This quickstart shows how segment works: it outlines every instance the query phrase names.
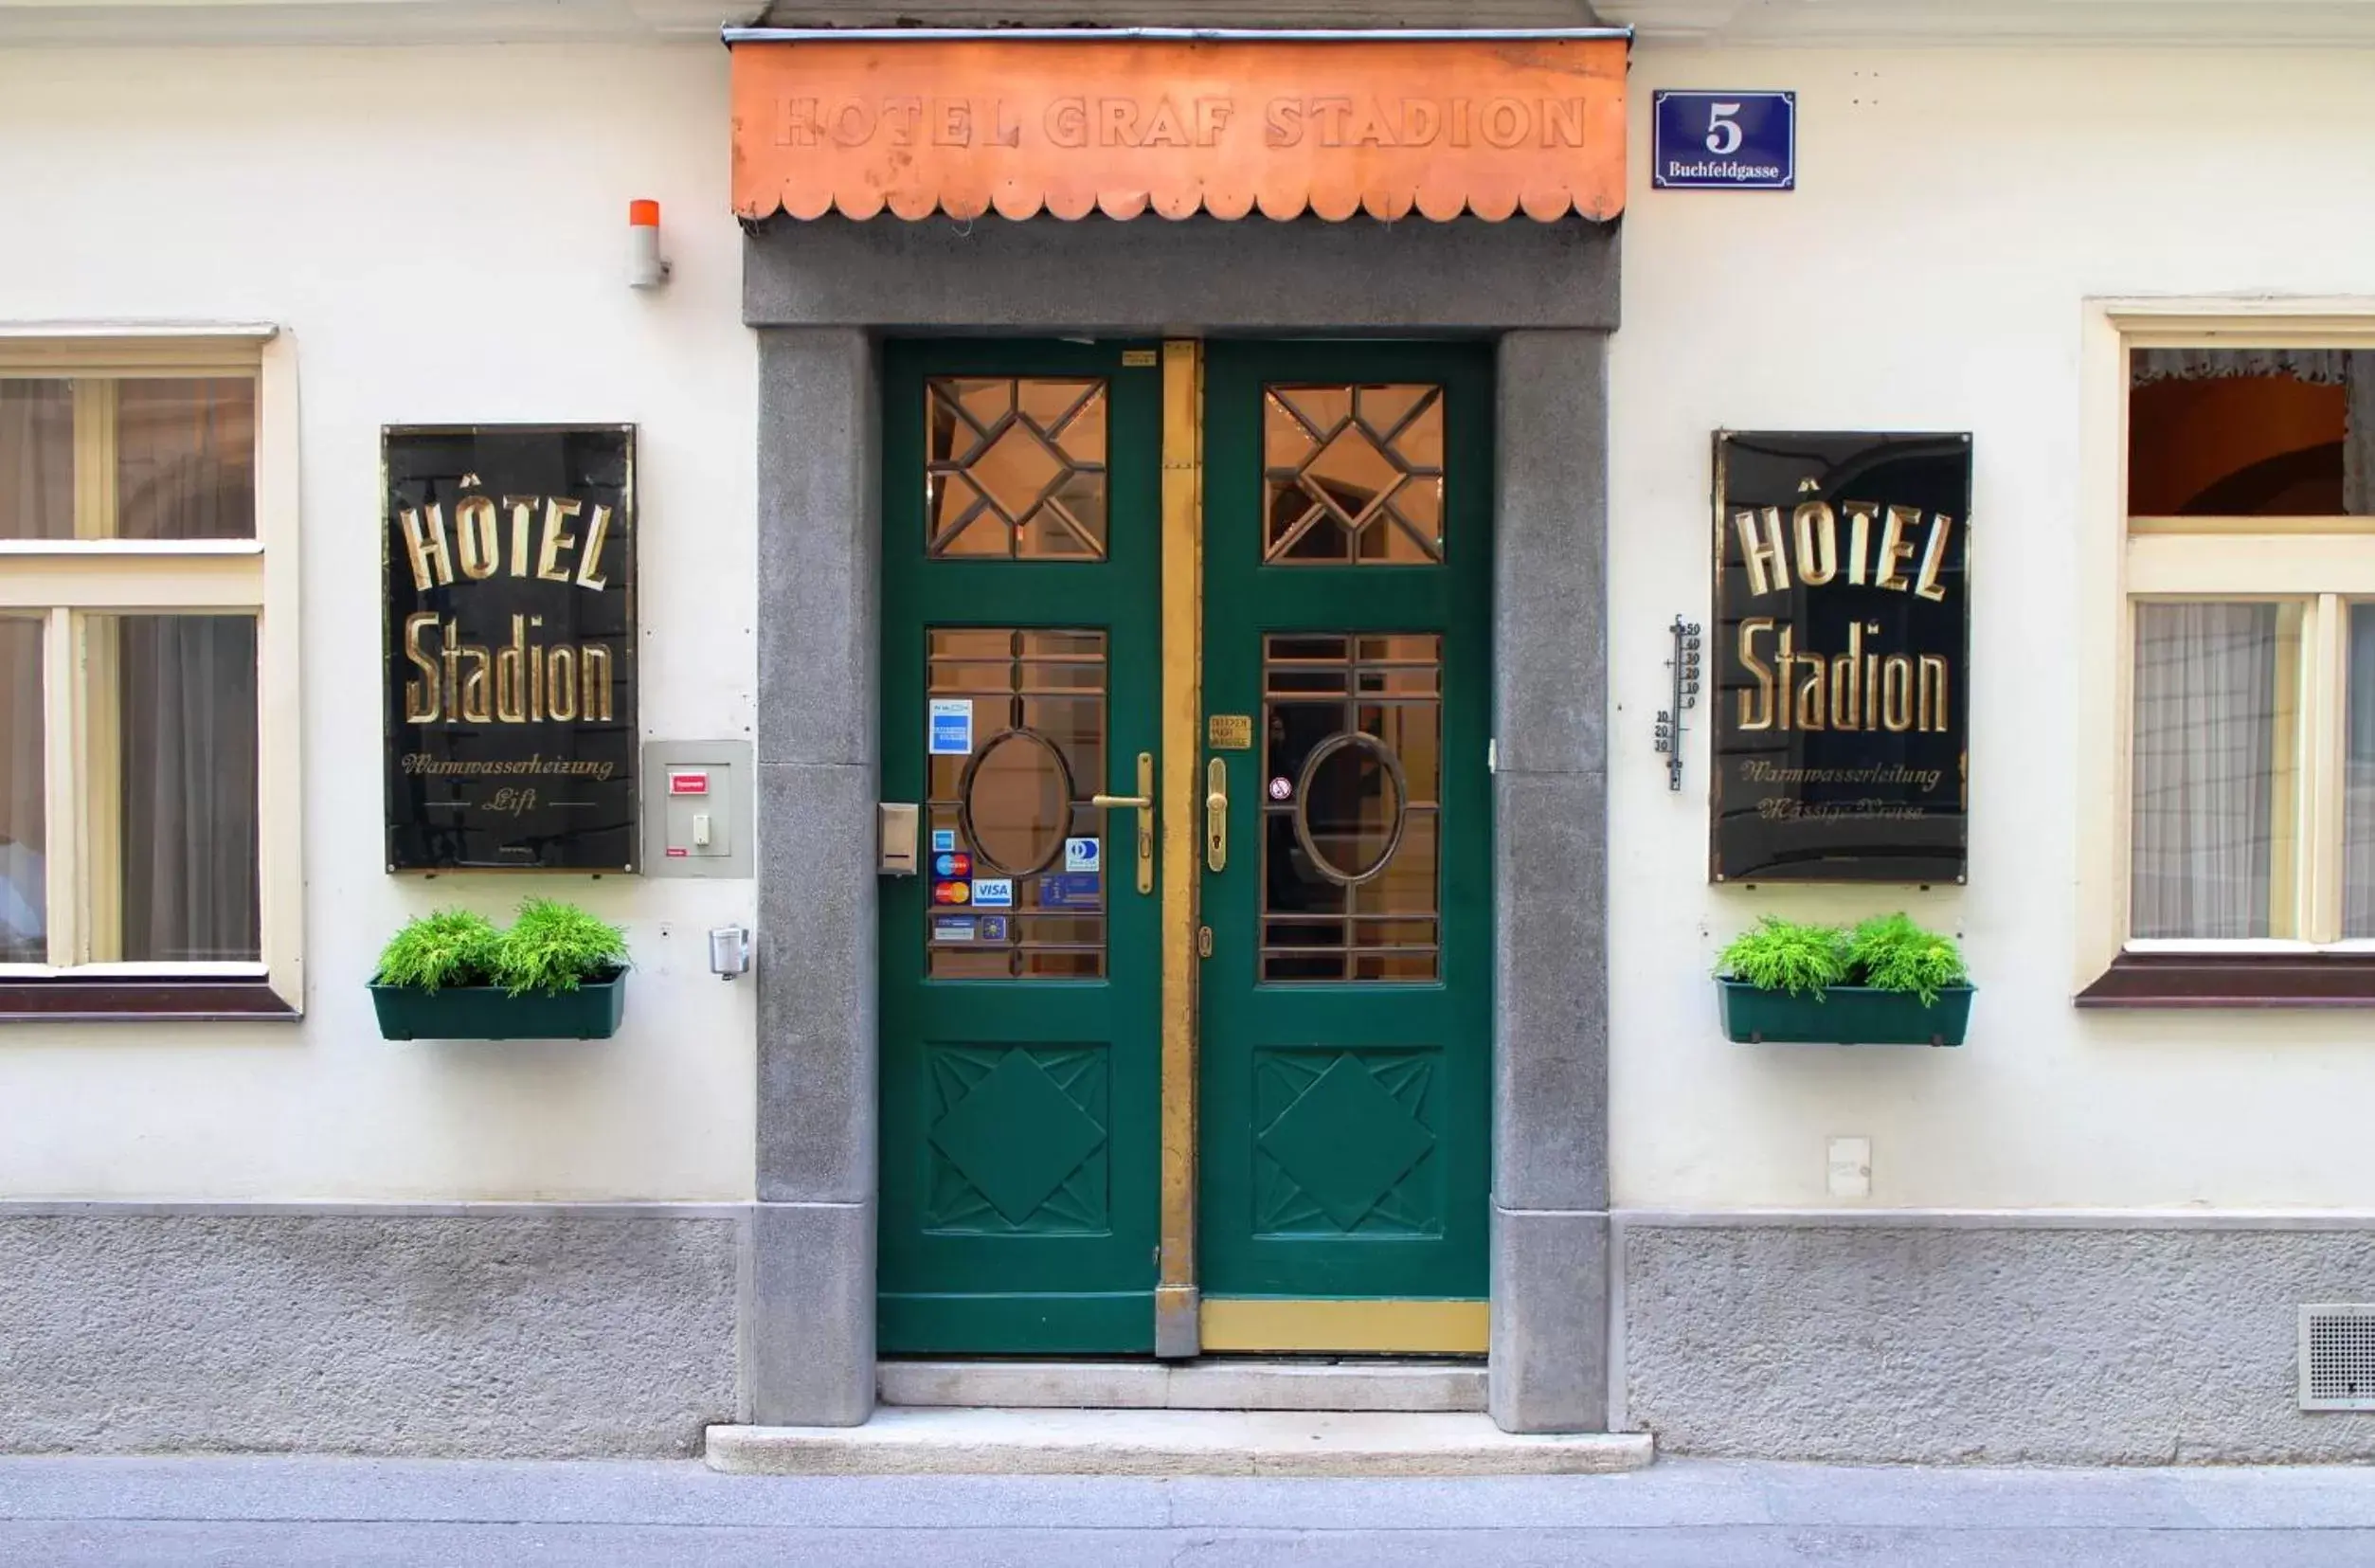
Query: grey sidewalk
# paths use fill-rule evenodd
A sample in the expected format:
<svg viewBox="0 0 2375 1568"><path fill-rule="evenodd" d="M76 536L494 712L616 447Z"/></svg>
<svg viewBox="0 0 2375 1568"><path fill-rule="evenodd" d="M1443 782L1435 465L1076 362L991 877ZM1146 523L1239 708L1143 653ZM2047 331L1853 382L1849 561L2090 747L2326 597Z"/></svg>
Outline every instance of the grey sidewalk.
<svg viewBox="0 0 2375 1568"><path fill-rule="evenodd" d="M1863 1469L1667 1460L1634 1475L1453 1481L1115 1480L1086 1478L736 1478L687 1464L498 1464L305 1458L117 1459L45 1457L0 1460L0 1563L136 1568L150 1564L688 1564L1106 1565L1529 1565L1723 1568L1765 1564L2241 1565L2258 1568L2375 1563L2375 1469L2018 1470Z"/></svg>

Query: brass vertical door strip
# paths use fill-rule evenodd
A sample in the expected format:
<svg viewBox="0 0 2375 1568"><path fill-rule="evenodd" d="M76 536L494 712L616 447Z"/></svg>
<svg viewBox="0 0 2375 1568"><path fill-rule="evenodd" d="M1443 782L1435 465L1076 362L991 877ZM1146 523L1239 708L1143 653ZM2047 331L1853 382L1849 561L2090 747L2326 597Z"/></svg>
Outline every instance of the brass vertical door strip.
<svg viewBox="0 0 2375 1568"><path fill-rule="evenodd" d="M1195 340L1170 340L1162 346L1161 798L1171 808L1161 813L1161 1236L1155 1331L1156 1355L1169 1360L1194 1357L1200 1349L1196 1255L1197 982L1198 874L1200 860L1196 809L1201 692L1202 345Z"/></svg>

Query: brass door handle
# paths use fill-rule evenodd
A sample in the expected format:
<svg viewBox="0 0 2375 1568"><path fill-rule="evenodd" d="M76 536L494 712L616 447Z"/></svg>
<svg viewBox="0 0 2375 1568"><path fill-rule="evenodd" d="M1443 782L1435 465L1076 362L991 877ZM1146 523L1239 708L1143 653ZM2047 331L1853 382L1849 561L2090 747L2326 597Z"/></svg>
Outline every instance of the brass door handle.
<svg viewBox="0 0 2375 1568"><path fill-rule="evenodd" d="M1208 869L1215 873L1224 872L1227 862L1227 813L1229 804L1227 768L1224 759L1214 757L1208 762L1206 809L1206 854Z"/></svg>
<svg viewBox="0 0 2375 1568"><path fill-rule="evenodd" d="M1137 795L1120 796L1099 793L1091 797L1091 805L1101 809L1134 809L1138 814L1136 846L1136 888L1141 894L1152 893L1155 835L1154 762L1152 753L1141 751L1137 757Z"/></svg>

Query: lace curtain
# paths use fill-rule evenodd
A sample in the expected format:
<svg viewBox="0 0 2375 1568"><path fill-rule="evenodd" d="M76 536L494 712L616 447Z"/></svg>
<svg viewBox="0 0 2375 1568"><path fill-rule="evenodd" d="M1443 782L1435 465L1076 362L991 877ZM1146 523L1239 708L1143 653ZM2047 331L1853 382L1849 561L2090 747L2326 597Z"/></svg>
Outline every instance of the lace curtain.
<svg viewBox="0 0 2375 1568"><path fill-rule="evenodd" d="M2348 938L2375 938L2375 604L2352 606L2348 639L2347 748L2345 780L2345 904L2343 935Z"/></svg>
<svg viewBox="0 0 2375 1568"><path fill-rule="evenodd" d="M2142 386L2160 381L2279 375L2320 385L2348 385L2351 351L2333 350L2188 348L2131 351L2132 385Z"/></svg>
<svg viewBox="0 0 2375 1568"><path fill-rule="evenodd" d="M2241 939L2270 935L2278 606L2263 604L2142 604L2136 607L2131 928L2141 938Z"/></svg>
<svg viewBox="0 0 2375 1568"><path fill-rule="evenodd" d="M43 624L34 618L0 618L0 963L45 963L46 867L45 855L42 647Z"/></svg>

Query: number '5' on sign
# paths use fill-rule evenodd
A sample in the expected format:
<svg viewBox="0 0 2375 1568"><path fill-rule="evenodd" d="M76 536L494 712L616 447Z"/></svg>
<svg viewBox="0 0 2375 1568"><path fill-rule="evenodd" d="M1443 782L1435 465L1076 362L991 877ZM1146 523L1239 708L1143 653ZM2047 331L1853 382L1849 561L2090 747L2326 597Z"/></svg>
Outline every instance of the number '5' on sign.
<svg viewBox="0 0 2375 1568"><path fill-rule="evenodd" d="M1709 106L1709 131L1705 140L1708 151L1722 155L1729 155L1738 151L1744 135L1736 118L1741 107L1738 102L1718 102Z"/></svg>
<svg viewBox="0 0 2375 1568"><path fill-rule="evenodd" d="M1795 98L1793 92L1774 90L1701 91L1660 90L1653 96L1652 185L1658 189L1792 189L1795 182Z"/></svg>

